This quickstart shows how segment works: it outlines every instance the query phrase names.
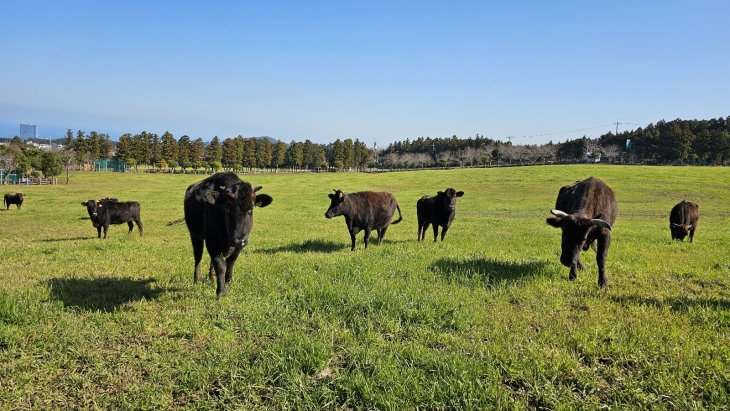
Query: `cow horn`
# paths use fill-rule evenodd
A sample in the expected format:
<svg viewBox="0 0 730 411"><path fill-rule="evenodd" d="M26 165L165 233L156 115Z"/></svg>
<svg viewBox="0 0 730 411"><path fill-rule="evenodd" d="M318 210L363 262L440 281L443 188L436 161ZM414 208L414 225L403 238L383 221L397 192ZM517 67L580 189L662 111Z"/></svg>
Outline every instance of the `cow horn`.
<svg viewBox="0 0 730 411"><path fill-rule="evenodd" d="M337 189L333 189L333 191L337 192L338 190Z"/></svg>
<svg viewBox="0 0 730 411"><path fill-rule="evenodd" d="M611 231L612 229L611 225L605 221L600 219L592 219L591 222L594 226L605 228Z"/></svg>
<svg viewBox="0 0 730 411"><path fill-rule="evenodd" d="M686 227L688 228L686 229L691 230L693 227L693 225L690 225Z"/></svg>
<svg viewBox="0 0 730 411"><path fill-rule="evenodd" d="M568 216L568 214L562 211L558 210L551 210L550 212L557 217L562 218L564 218Z"/></svg>

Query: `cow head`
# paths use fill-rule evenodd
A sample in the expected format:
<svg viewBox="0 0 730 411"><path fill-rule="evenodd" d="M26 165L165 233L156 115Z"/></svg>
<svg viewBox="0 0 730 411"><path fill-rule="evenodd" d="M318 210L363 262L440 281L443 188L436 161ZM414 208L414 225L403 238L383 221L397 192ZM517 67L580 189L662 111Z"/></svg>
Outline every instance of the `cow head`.
<svg viewBox="0 0 730 411"><path fill-rule="evenodd" d="M693 225L680 224L670 223L670 230L673 238L679 239L680 241L684 241L684 238L688 235L690 230L693 228Z"/></svg>
<svg viewBox="0 0 730 411"><path fill-rule="evenodd" d="M228 186L211 187L203 193L202 198L209 204L221 207L224 210L227 229L229 248L230 246L229 254L237 247L246 247L253 223L253 211L254 207L266 207L273 201L272 197L266 194L255 194L263 187L259 186L253 187L248 182L239 182Z"/></svg>
<svg viewBox="0 0 730 411"><path fill-rule="evenodd" d="M335 193L328 195L331 200L331 204L325 214L325 217L329 219L330 218L342 215L344 206L347 200L347 195L340 190L334 189Z"/></svg>
<svg viewBox="0 0 730 411"><path fill-rule="evenodd" d="M464 195L464 191L456 191L452 188L448 188L445 192L438 191L437 195L438 201L442 201L445 209L448 211L453 211L456 206L456 202L457 198Z"/></svg>
<svg viewBox="0 0 730 411"><path fill-rule="evenodd" d="M99 210L102 206L101 202L97 202L96 200L89 200L85 202L80 203L82 204L81 205L85 206L89 215L92 220L97 217L100 210Z"/></svg>
<svg viewBox="0 0 730 411"><path fill-rule="evenodd" d="M588 238L592 229L606 229L610 231L612 228L610 224L599 218L594 219L581 217L576 214L568 214L559 210L550 210L555 217L547 218L546 222L550 225L557 228L561 228L562 232L561 255L560 260L563 265L569 267L573 266L578 259L581 250L587 250L590 244Z"/></svg>

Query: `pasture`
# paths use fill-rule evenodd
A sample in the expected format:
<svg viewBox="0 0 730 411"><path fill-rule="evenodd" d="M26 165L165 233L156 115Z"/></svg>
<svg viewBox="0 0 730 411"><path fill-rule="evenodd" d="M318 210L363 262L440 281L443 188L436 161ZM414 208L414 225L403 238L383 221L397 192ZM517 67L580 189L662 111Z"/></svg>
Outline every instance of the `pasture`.
<svg viewBox="0 0 730 411"><path fill-rule="evenodd" d="M23 208L0 211L0 408L5 409L547 409L724 409L730 402L730 168L570 165L371 174L351 173L240 175L275 199L269 207L255 210L249 246L241 253L227 297L216 299L214 282L193 283L193 258L186 225L164 225L183 216L182 201L185 188L205 176L131 173L73 173L70 185L22 187L26 197ZM560 187L593 174L614 189L619 209L607 262L609 290L598 290L594 250L582 254L586 268L574 283L568 280L568 268L559 264L560 231L545 224ZM395 195L405 220L389 228L383 245L363 250L362 232L353 253L343 218L324 218L333 188L346 191L387 190ZM455 220L444 242L417 242L416 200L451 186L466 193L458 200ZM98 239L81 202L108 196L141 202L144 237L122 225L111 226L106 240ZM700 205L700 220L693 244L671 241L668 218L671 207L684 198Z"/></svg>

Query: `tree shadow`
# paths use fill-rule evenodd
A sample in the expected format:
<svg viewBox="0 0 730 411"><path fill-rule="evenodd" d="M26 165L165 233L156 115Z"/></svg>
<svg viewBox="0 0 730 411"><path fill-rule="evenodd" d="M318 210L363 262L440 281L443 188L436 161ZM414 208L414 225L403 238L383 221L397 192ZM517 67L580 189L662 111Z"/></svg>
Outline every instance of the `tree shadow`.
<svg viewBox="0 0 730 411"><path fill-rule="evenodd" d="M313 240L306 240L301 243L296 243L269 249L258 250L257 252L268 254L275 254L281 252L308 253L312 252L325 253L330 253L344 249L349 247L351 245L343 243L317 239Z"/></svg>
<svg viewBox="0 0 730 411"><path fill-rule="evenodd" d="M67 307L77 307L83 310L88 311L113 312L127 303L142 300L155 300L167 289L149 287L157 280L153 279L136 280L127 278L119 278L105 277L103 278L84 279L72 278L55 278L47 281L50 288L50 293L52 298L61 302Z"/></svg>
<svg viewBox="0 0 730 411"><path fill-rule="evenodd" d="M688 296L671 297L660 299L653 297L648 297L636 295L628 296L612 296L611 300L616 303L623 305L631 304L636 305L648 306L656 308L663 308L668 307L671 311L678 312L686 312L696 307L709 308L718 311L730 310L730 301L722 299L706 298L695 298Z"/></svg>
<svg viewBox="0 0 730 411"><path fill-rule="evenodd" d="M446 279L450 281L472 283L476 282L482 285L492 286L496 283L505 282L511 282L527 278L535 277L545 273L547 265L543 262L539 261L512 262L481 258L474 258L467 260L459 260L443 258L436 261L433 266L434 271L440 274Z"/></svg>

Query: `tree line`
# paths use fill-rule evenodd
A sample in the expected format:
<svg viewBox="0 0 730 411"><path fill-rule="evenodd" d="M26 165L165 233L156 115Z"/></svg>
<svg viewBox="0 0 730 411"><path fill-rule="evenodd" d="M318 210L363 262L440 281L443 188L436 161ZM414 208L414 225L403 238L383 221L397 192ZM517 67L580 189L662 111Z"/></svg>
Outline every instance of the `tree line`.
<svg viewBox="0 0 730 411"><path fill-rule="evenodd" d="M233 171L239 171L255 169L266 169L275 170L281 167L296 169L318 169L334 167L338 169L367 167L373 155L362 141L349 139L338 140L327 145L317 144L307 140L300 142L292 141L289 145L279 140L274 142L267 138L245 138L241 135L221 141L217 135L207 144L201 138L193 139L184 134L178 140L167 130L162 136L144 131L137 134L128 133L121 136L116 144L115 158L138 170L140 166L160 170L206 170L217 171L223 169ZM98 158L110 158L111 152L105 142L105 138L97 139L98 134L91 132L87 138L83 131L78 131L75 139L71 130L68 129L65 144L68 150L73 150L75 161L79 164L87 163Z"/></svg>
<svg viewBox="0 0 730 411"><path fill-rule="evenodd" d="M595 139L586 136L564 142L529 145L494 140L478 134L464 139L454 136L447 138L422 137L391 143L384 151L370 149L360 140L345 139L326 144L292 141L288 144L266 138L243 137L227 138L222 141L216 136L208 143L185 135L176 140L167 130L162 136L144 131L136 134L126 133L115 143L108 134L68 130L62 141L64 149L59 152L43 151L25 143L16 135L8 145L0 146L0 168L6 181L11 172L35 176L58 176L65 168L67 175L71 169L90 169L95 160L116 158L138 171L140 166L149 170L216 171L220 170L241 171L256 169L278 170L281 166L294 170L360 170L373 167L408 168L541 164L552 162L583 162L587 156L601 156L609 161L664 163L726 164L730 158L730 117L716 119L659 121L655 124L616 134L609 132Z"/></svg>
<svg viewBox="0 0 730 411"><path fill-rule="evenodd" d="M477 134L473 137L462 139L453 136L449 138L420 137L412 141L408 139L390 144L381 155L382 163L390 168L407 168L510 164L515 165L534 164L552 162L572 162L585 161L587 157L602 157L610 162L621 161L626 163L637 162L663 164L667 163L714 164L725 165L730 158L730 119L721 118L708 120L684 120L678 119L668 122L663 120L645 127L616 134L609 132L595 139L586 136L561 143L531 144L514 144L510 141L493 140Z"/></svg>

